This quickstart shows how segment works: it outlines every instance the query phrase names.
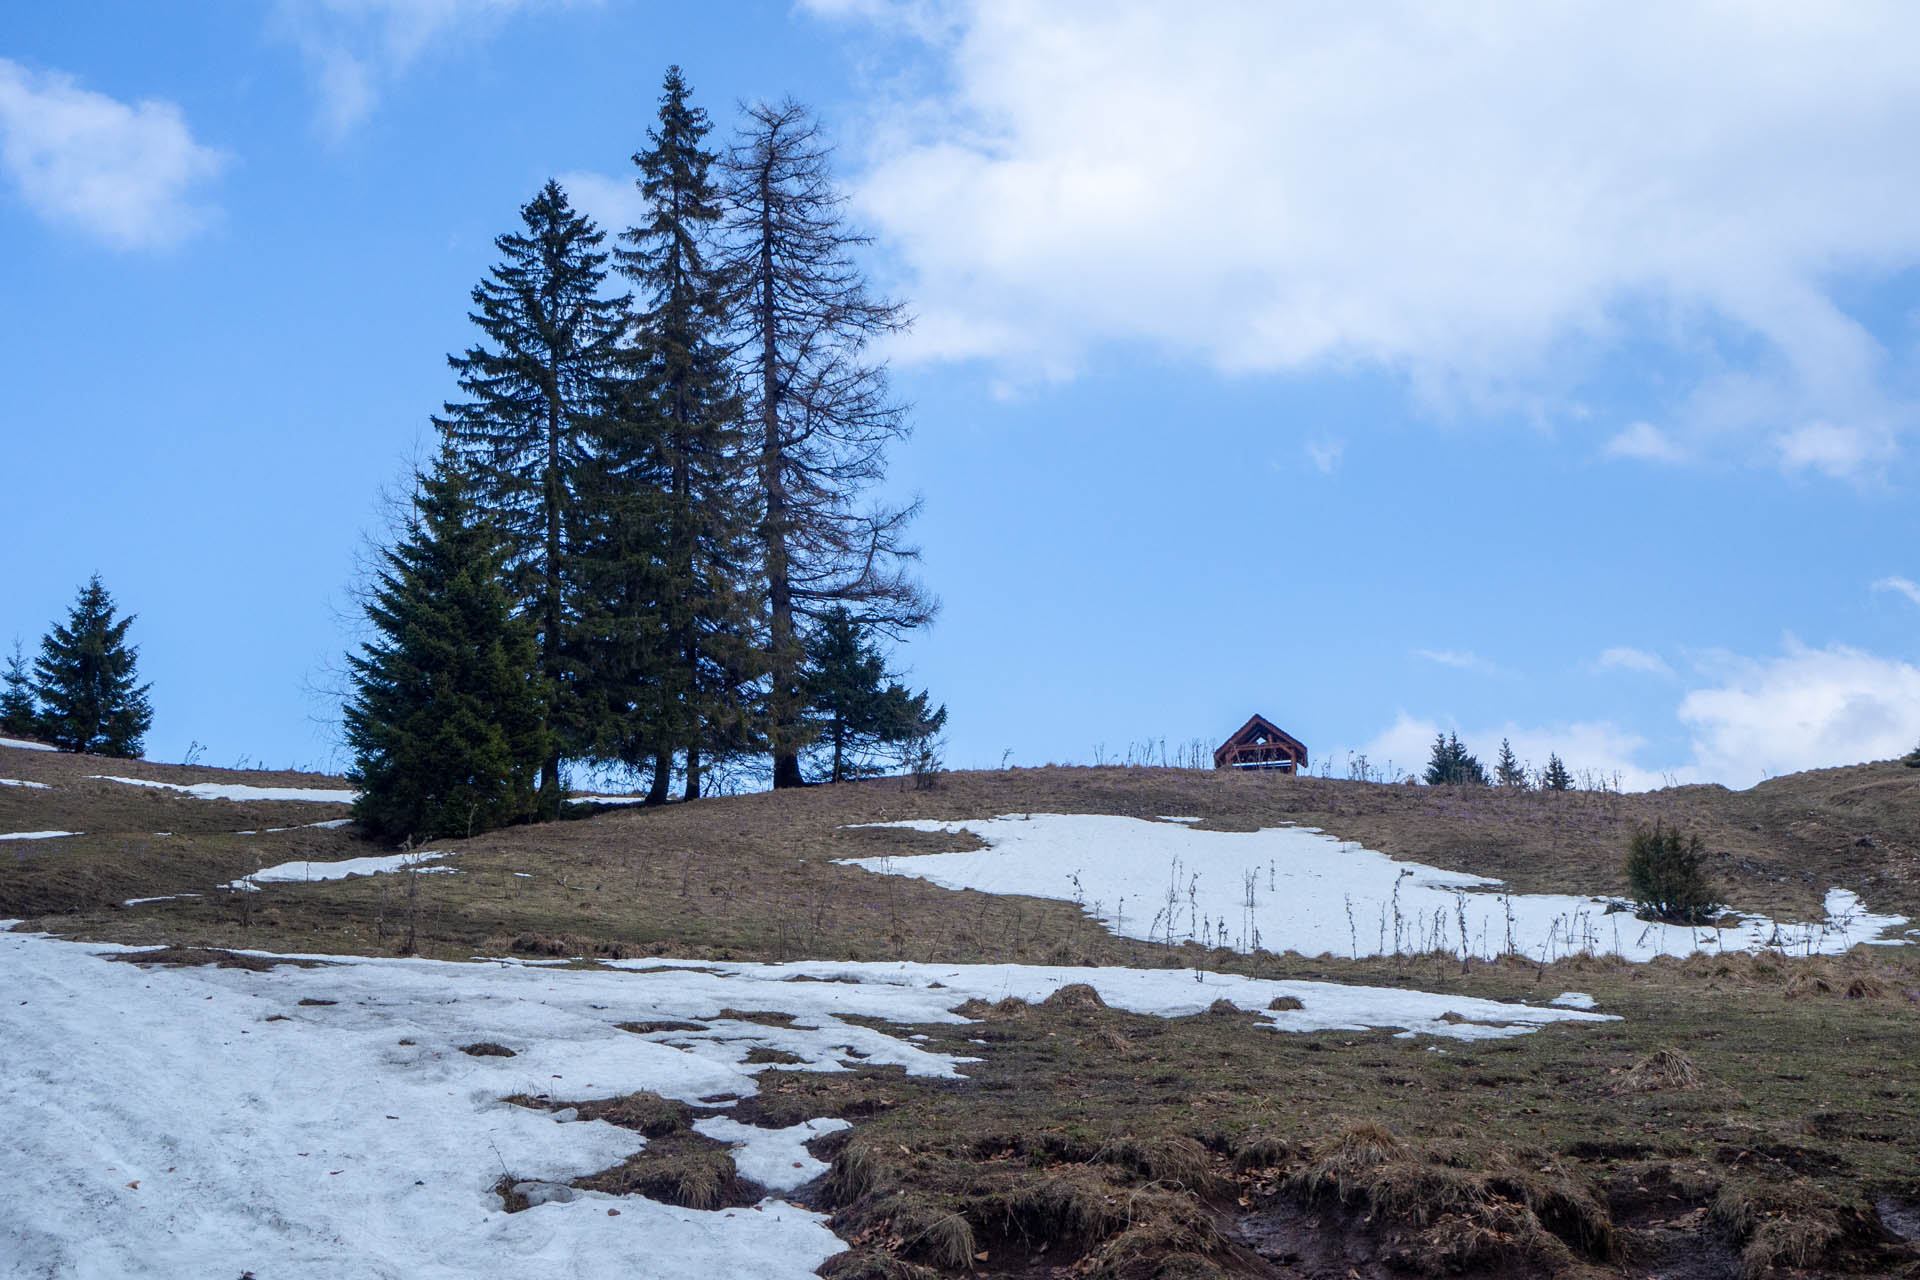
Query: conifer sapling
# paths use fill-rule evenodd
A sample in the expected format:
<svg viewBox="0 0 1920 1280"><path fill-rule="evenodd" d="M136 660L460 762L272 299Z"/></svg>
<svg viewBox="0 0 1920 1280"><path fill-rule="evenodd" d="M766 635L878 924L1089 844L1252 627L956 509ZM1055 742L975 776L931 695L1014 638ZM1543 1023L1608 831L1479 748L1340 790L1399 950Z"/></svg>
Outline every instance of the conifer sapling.
<svg viewBox="0 0 1920 1280"><path fill-rule="evenodd" d="M34 694L39 704L36 726L41 735L61 750L127 758L139 757L153 715L147 696L150 685L137 684L136 666L138 650L125 642L134 615L116 620L114 603L96 573L81 591L65 625L55 624L42 642L40 656L34 665Z"/></svg>

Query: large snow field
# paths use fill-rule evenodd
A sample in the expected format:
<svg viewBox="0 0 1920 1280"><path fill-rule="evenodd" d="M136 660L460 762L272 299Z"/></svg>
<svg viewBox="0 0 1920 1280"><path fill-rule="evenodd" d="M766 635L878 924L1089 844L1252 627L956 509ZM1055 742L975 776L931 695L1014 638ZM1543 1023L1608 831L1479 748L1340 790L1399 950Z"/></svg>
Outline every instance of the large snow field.
<svg viewBox="0 0 1920 1280"><path fill-rule="evenodd" d="M947 834L972 833L990 846L984 850L842 860L871 871L917 877L945 887L1076 901L1116 934L1148 940L1354 957L1439 950L1486 957L1515 952L1547 960L1578 953L1617 954L1636 961L1697 951L1752 951L1770 947L1790 954L1840 953L1859 942L1902 941L1882 935L1907 923L1905 916L1869 914L1853 893L1836 887L1827 894L1825 920L1789 923L1743 914L1738 928L1688 927L1647 923L1601 899L1559 894L1518 894L1499 890L1498 880L1402 861L1302 826L1241 833L1193 829L1187 818L1155 821L1104 815L1014 814L986 820L890 822L869 825Z"/></svg>
<svg viewBox="0 0 1920 1280"><path fill-rule="evenodd" d="M330 803L352 803L359 793L350 789L263 787L241 784L215 783L178 784L108 775L89 775L91 779L172 791L205 799L222 799L236 801L288 801Z"/></svg>
<svg viewBox="0 0 1920 1280"><path fill-rule="evenodd" d="M842 1246L816 1215L772 1198L754 1208L704 1212L568 1189L520 1214L506 1214L491 1187L506 1173L518 1181L560 1183L613 1165L646 1143L637 1133L500 1102L516 1092L580 1101L645 1089L688 1102L714 1098L700 1131L741 1146L735 1158L745 1175L784 1190L822 1171L801 1144L839 1125L828 1119L784 1130L752 1130L727 1116L723 1095L752 1095L759 1067L743 1060L757 1046L794 1053L812 1070L843 1071L853 1052L920 1076L953 1077L971 1060L843 1019L857 1013L897 1023L965 1023L951 1008L970 997L1039 999L1071 982L1090 982L1111 1004L1166 1015L1196 1012L1223 997L1286 1030L1395 1025L1458 1038L1526 1033L1550 1022L1607 1020L1600 1014L1395 990L1160 971L1040 967L858 964L722 965L635 961L616 969L338 957L315 969L143 968L104 957L121 950L0 931L0 1184L8 1188L8 1212L0 1217L0 1273L46 1277L235 1276L444 1280L496 1277L805 1277ZM723 1009L791 1013L791 1027L718 1016ZM516 1057L470 1057L459 1048L482 1040L508 1046ZM626 1022L698 1022L702 1030L621 1031ZM1283 993L1305 1003L1300 1011L1265 1011Z"/></svg>

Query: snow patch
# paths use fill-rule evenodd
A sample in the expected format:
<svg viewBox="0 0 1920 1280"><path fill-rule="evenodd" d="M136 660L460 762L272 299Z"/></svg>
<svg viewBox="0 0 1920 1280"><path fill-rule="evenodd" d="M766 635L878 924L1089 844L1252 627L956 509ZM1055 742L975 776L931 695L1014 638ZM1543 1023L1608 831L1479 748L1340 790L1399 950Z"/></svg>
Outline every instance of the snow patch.
<svg viewBox="0 0 1920 1280"><path fill-rule="evenodd" d="M196 898L202 895L196 893L182 893L153 897L137 898L125 900L121 903L122 908L129 908L141 905L188 898Z"/></svg>
<svg viewBox="0 0 1920 1280"><path fill-rule="evenodd" d="M204 799L222 799L234 801L286 801L328 803L352 803L359 793L349 789L264 787L241 784L214 783L178 784L109 775L88 775L93 779L151 788L168 790Z"/></svg>
<svg viewBox="0 0 1920 1280"><path fill-rule="evenodd" d="M1511 893L1489 878L1399 860L1302 826L1243 833L1197 830L1183 824L1104 815L1018 814L951 822L919 820L864 825L976 836L989 847L974 851L839 860L871 871L917 877L945 887L1073 901L1117 934L1153 941L1354 957L1440 951L1489 957L1516 952L1548 961L1567 955L1610 953L1641 961L1660 955L1772 949L1791 954L1836 954L1907 923L1905 916L1869 914L1855 894L1839 888L1828 893L1826 920L1783 924L1762 916L1744 916L1734 928L1676 926L1642 921L1608 900L1570 895Z"/></svg>
<svg viewBox="0 0 1920 1280"><path fill-rule="evenodd" d="M32 840L68 837L83 834L79 832L50 830L12 833L0 833L0 840Z"/></svg>
<svg viewBox="0 0 1920 1280"><path fill-rule="evenodd" d="M36 742L0 737L0 747L41 751L54 751L58 749L50 745Z"/></svg>
<svg viewBox="0 0 1920 1280"><path fill-rule="evenodd" d="M1560 994L1548 1003L1553 1006L1583 1010L1590 1010L1596 1007L1597 1001L1590 994L1569 991Z"/></svg>
<svg viewBox="0 0 1920 1280"><path fill-rule="evenodd" d="M48 784L23 780L0 778L0 786L34 789L52 789Z"/></svg>
<svg viewBox="0 0 1920 1280"><path fill-rule="evenodd" d="M221 887L242 891L257 891L259 884L324 881L418 869L420 873L453 873L454 869L447 867L421 867L422 863L448 856L446 851L420 851L418 852L328 861L299 861L277 864L228 883Z"/></svg>
<svg viewBox="0 0 1920 1280"><path fill-rule="evenodd" d="M757 1128L723 1116L710 1116L694 1121L692 1130L714 1140L733 1144L732 1154L739 1174L775 1192L789 1192L826 1173L830 1165L813 1157L804 1145L815 1138L852 1127L845 1119L825 1118L815 1119L782 1129Z"/></svg>

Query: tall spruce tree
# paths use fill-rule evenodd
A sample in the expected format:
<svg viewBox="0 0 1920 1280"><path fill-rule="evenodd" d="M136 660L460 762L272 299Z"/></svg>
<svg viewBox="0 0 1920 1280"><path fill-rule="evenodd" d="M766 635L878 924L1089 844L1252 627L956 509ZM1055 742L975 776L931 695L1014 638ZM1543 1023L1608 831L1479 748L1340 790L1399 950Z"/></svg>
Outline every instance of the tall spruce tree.
<svg viewBox="0 0 1920 1280"><path fill-rule="evenodd" d="M599 531L626 549L593 558L597 577L615 584L614 600L650 595L653 617L646 636L656 647L647 680L635 682L644 728L655 755L651 800L664 800L675 751L684 753L685 796L698 797L704 760L745 740L750 686L758 674L758 594L753 576L752 482L757 457L749 448L729 362L725 282L712 261L712 237L723 211L710 172L716 157L702 145L711 128L705 111L689 104L690 90L677 66L668 69L648 148L633 157L649 217L621 235L614 265L635 287L640 309L625 357L617 411L608 416L600 450L598 499L625 498L626 530L617 509L609 509ZM633 591L635 580L649 580L651 590Z"/></svg>
<svg viewBox="0 0 1920 1280"><path fill-rule="evenodd" d="M1495 779L1500 786L1513 788L1526 789L1528 785L1528 775L1526 769L1512 749L1508 739L1503 737L1495 769Z"/></svg>
<svg viewBox="0 0 1920 1280"><path fill-rule="evenodd" d="M1573 782L1572 777L1556 753L1550 753L1549 761L1542 774L1541 785L1544 790L1563 791L1571 789Z"/></svg>
<svg viewBox="0 0 1920 1280"><path fill-rule="evenodd" d="M136 683L137 649L125 644L134 615L115 620L115 606L96 573L81 591L65 625L55 624L42 641L40 655L34 666L34 694L41 708L36 722L42 736L61 750L127 758L139 756L153 715L147 696L150 685Z"/></svg>
<svg viewBox="0 0 1920 1280"><path fill-rule="evenodd" d="M1437 734L1423 778L1430 785L1487 785L1489 780L1484 768L1475 756L1469 753L1456 734Z"/></svg>
<svg viewBox="0 0 1920 1280"><path fill-rule="evenodd" d="M590 433L605 409L606 379L617 360L628 300L602 297L607 255L599 250L605 236L588 218L572 209L561 187L551 179L521 211L523 230L494 240L504 258L472 292L472 318L487 340L448 360L468 401L447 404L437 424L457 453L477 507L504 539L509 584L534 625L549 696L545 701L547 756L540 767L543 812L558 812L561 759L581 746L582 730L572 692L574 670L568 656L579 606L571 569L571 542L577 529L578 473L589 456Z"/></svg>
<svg viewBox="0 0 1920 1280"><path fill-rule="evenodd" d="M0 678L0 733L25 737L35 734L39 729L38 711L33 689L31 674L25 659L20 641L16 637L4 676Z"/></svg>
<svg viewBox="0 0 1920 1280"><path fill-rule="evenodd" d="M803 624L839 604L860 621L894 633L929 621L936 606L903 568L918 552L904 538L918 505L861 507L858 496L884 476L886 446L909 432L905 408L890 395L886 371L867 350L872 338L901 331L909 323L901 305L870 295L853 253L870 241L847 226L829 167L830 154L808 109L791 100L750 106L743 132L724 159L727 252L723 265L731 285L740 379L759 454L759 544L768 604L768 732L775 788L803 784L799 758L808 741L803 674Z"/></svg>
<svg viewBox="0 0 1920 1280"><path fill-rule="evenodd" d="M946 707L930 708L927 692L914 693L891 678L872 635L845 607L833 607L811 630L804 679L807 708L818 726L815 753L828 757L823 780L837 782L878 772L880 754L890 747L901 757L907 748L938 733L946 721Z"/></svg>
<svg viewBox="0 0 1920 1280"><path fill-rule="evenodd" d="M348 660L354 690L344 713L346 739L355 756L348 776L361 790L353 816L370 831L393 842L468 835L536 816L539 809L538 775L548 758L543 697L545 687L531 621L520 615L505 582L509 552L497 529L465 492L450 456L444 454L433 473L420 477L406 536L386 552L365 611L378 636Z"/></svg>

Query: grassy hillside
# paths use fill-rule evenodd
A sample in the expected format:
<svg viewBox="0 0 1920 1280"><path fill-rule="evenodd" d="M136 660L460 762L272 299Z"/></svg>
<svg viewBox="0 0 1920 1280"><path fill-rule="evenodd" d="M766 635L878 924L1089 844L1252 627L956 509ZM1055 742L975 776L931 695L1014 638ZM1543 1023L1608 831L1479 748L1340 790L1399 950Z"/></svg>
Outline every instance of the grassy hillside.
<svg viewBox="0 0 1920 1280"><path fill-rule="evenodd" d="M411 928L418 949L450 958L489 954L1121 964L1249 971L1533 1001L1580 989L1623 1021L1472 1044L1375 1032L1278 1034L1233 1011L1170 1020L1126 1014L1082 997L971 1008L975 1024L921 1028L934 1045L982 1057L962 1083L929 1083L874 1069L833 1076L770 1070L751 1109L767 1123L841 1114L856 1127L824 1142L834 1173L811 1193L852 1248L831 1270L846 1276L1008 1275L1209 1276L1920 1274L1920 1165L1920 965L1906 948L1858 948L1846 957L1471 963L1446 954L1353 960L1171 948L1112 937L1070 903L960 892L832 864L831 858L952 850L966 838L848 827L853 823L1035 811L1199 816L1216 829L1303 822L1410 860L1503 878L1522 891L1618 893L1626 832L1657 817L1703 833L1723 895L1737 907L1805 917L1835 883L1859 891L1874 910L1919 914L1920 771L1884 764L1795 775L1740 793L1699 786L1636 796L1504 793L1147 769L1043 769L949 775L927 792L893 780L595 814L451 843L461 876L385 876L220 895L210 886L272 862L378 853L347 829L265 830L341 817L340 805L208 801L84 779L90 773L325 787L337 780L116 764L0 749L0 776L48 782L52 790L0 788L0 831L69 828L85 836L0 847L0 912L73 937L212 948L393 953ZM626 1185L672 1188L679 1164L720 1159L683 1137L648 1148ZM122 908L123 900L176 893L203 896Z"/></svg>

